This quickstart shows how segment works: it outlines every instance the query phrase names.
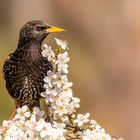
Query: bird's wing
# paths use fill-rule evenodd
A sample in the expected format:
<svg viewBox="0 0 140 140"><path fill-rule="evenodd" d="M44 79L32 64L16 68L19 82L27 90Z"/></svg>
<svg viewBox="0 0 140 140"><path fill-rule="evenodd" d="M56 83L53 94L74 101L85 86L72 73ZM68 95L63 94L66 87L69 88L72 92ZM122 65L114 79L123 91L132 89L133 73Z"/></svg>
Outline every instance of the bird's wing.
<svg viewBox="0 0 140 140"><path fill-rule="evenodd" d="M46 72L49 70L53 70L53 68L51 62L49 61L48 60L46 57L43 58L45 63L45 68Z"/></svg>
<svg viewBox="0 0 140 140"><path fill-rule="evenodd" d="M6 60L3 67L3 72L4 78L6 81L6 86L10 94L10 95L14 93L13 89L16 78L16 72L15 74L16 70L15 61L13 61L13 53L9 55Z"/></svg>
<svg viewBox="0 0 140 140"><path fill-rule="evenodd" d="M7 80L9 71L10 71L10 68L11 58L13 54L12 52L10 55L9 54L5 61L3 67L3 75L5 79L6 80Z"/></svg>

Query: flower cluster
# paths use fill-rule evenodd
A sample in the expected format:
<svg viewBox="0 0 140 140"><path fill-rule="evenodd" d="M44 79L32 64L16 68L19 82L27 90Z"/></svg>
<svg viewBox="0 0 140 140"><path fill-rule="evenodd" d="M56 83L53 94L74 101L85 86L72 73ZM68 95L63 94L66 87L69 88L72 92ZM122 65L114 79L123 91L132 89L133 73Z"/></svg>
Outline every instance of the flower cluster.
<svg viewBox="0 0 140 140"><path fill-rule="evenodd" d="M73 83L68 81L68 76L67 78L68 70L68 63L70 59L68 56L68 51L62 52L62 48L63 50L68 49L67 42L56 39L55 39L57 44L61 46L56 50L55 49L55 54L52 50L51 47L46 45L44 51L42 51L42 54L43 56L48 58L49 60L53 65L53 71L48 71L47 75L44 79L45 83L44 88L47 90L41 94L45 98L47 106L48 104L51 106L50 108L54 120L59 120L68 121L68 116L72 115L76 110L76 108L79 108L79 104L80 100L79 98L73 97L72 91L71 87L72 88Z"/></svg>
<svg viewBox="0 0 140 140"><path fill-rule="evenodd" d="M0 140L21 140L25 139L28 140L58 140L56 139L64 140L64 134L63 134L66 130L64 129L65 125L63 123L51 122L53 123L47 122L43 119L44 111L40 111L40 109L36 107L34 108L32 112L31 113L27 106L23 106L22 108L18 108L17 111L17 113L13 119L8 121L3 121L2 129L0 131Z"/></svg>
<svg viewBox="0 0 140 140"><path fill-rule="evenodd" d="M90 114L88 113L84 115L80 114L76 115L76 109L80 107L79 102L80 104L80 99L73 96L72 87L73 83L68 81L68 64L67 64L70 60L67 50L69 49L67 41L63 41L55 38L56 44L59 45L57 49L53 51L51 47L45 44L43 49L42 54L45 57L51 62L53 67L53 71L47 71L47 75L44 79L45 85L44 83L45 92L41 93L43 98L44 96L47 109L47 120L50 121L46 121L45 115L43 110L42 112L39 108L35 108L31 112L26 105L21 108L18 108L16 114L12 120L4 121L1 129L0 130L0 140L20 140L24 139L29 140L65 140L69 139L98 140L111 140L111 136L107 134L103 128L95 121L89 119Z"/></svg>

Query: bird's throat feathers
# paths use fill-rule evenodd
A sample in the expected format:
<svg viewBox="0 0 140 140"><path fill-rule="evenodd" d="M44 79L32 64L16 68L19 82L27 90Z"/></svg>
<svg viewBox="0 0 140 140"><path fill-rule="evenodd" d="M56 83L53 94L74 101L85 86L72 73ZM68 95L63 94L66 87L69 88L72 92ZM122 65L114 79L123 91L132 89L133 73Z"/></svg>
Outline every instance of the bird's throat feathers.
<svg viewBox="0 0 140 140"><path fill-rule="evenodd" d="M27 57L29 57L29 59L33 62L37 62L42 58L41 51L41 46L39 45L34 46L36 45L34 45L32 46L27 50L27 55L28 53Z"/></svg>
<svg viewBox="0 0 140 140"><path fill-rule="evenodd" d="M20 54L21 61L27 62L26 63L27 65L31 65L36 63L40 63L39 60L40 62L43 58L42 54L41 53L41 44L35 43L31 42L33 43L28 43L23 45L22 47L18 46L17 50L18 54Z"/></svg>

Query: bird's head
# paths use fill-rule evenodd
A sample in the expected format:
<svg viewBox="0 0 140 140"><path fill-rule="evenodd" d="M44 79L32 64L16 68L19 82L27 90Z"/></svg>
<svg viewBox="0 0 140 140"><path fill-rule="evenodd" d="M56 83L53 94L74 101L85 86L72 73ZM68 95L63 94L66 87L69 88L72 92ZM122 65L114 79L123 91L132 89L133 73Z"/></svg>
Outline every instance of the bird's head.
<svg viewBox="0 0 140 140"><path fill-rule="evenodd" d="M42 21L38 20L35 20L27 22L22 28L21 27L19 41L21 41L25 43L27 41L35 42L39 43L43 43L42 42L46 37L49 34L55 32L61 32L65 31L64 29L52 26L49 25Z"/></svg>

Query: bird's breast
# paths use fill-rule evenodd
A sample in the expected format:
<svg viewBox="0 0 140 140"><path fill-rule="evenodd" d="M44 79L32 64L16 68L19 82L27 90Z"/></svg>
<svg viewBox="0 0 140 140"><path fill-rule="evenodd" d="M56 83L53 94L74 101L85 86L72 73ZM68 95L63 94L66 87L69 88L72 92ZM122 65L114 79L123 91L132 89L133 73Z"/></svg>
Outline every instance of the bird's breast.
<svg viewBox="0 0 140 140"><path fill-rule="evenodd" d="M43 84L44 86L44 82L43 79L46 73L44 72L46 71L42 71L42 70L44 66L42 63L41 63L37 65L34 63L28 65L28 64L23 63L17 70L16 73L17 73L16 80L14 84L15 94L14 96L19 100L22 100L28 102L32 100L35 100L40 98L40 93L44 91Z"/></svg>
<svg viewBox="0 0 140 140"><path fill-rule="evenodd" d="M12 64L14 67L13 71L11 66L12 75L14 76L14 80L12 83L13 88L11 89L14 89L14 97L18 98L20 100L28 97L36 98L40 96L40 93L44 91L43 87L44 81L43 83L43 79L47 73L47 70L45 69L46 65L42 56L40 52L37 50L33 48L32 49L28 49L23 51L21 49L19 53L14 55L12 59Z"/></svg>

